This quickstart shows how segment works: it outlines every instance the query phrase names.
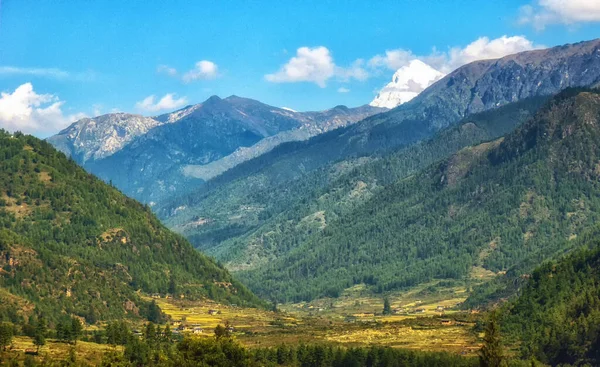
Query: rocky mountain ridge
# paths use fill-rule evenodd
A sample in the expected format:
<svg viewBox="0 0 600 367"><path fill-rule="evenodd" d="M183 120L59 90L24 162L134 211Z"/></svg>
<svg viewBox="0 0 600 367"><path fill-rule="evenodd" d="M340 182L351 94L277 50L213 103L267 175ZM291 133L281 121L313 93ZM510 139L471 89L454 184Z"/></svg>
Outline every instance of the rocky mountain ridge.
<svg viewBox="0 0 600 367"><path fill-rule="evenodd" d="M174 112L154 117L126 114L110 114L79 121L47 140L100 178L113 183L127 194L147 202L159 200L165 196L180 194L187 186L199 184L247 160L258 156L285 142L305 140L328 131L354 123L386 109L368 106L353 108L338 106L328 110L312 112L298 112L270 106L254 100L233 96L223 99L213 95L203 103L189 106Z"/></svg>

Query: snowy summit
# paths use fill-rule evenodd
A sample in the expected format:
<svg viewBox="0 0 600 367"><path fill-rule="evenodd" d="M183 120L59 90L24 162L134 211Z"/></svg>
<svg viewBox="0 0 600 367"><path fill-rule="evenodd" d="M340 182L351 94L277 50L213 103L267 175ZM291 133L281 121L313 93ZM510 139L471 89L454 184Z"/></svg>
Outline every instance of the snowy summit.
<svg viewBox="0 0 600 367"><path fill-rule="evenodd" d="M411 61L408 65L402 67L395 72L391 82L384 87L370 104L371 106L378 107L393 108L409 101L418 95L422 91L445 75L422 61L416 59Z"/></svg>

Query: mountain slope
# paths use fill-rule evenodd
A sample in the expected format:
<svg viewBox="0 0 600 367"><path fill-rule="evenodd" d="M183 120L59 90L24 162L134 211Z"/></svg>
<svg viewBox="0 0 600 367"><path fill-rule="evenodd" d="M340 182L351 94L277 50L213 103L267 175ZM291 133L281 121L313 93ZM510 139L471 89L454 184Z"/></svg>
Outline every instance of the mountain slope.
<svg viewBox="0 0 600 367"><path fill-rule="evenodd" d="M258 305L260 301L230 276L228 272L192 248L186 240L166 229L149 210L86 172L47 143L30 136L13 135L0 131L0 291L2 318L15 318L27 316L35 308L51 317L57 317L63 312L93 319L107 319L139 315L145 317L147 302L142 300L138 291L145 293L173 293L193 298L208 297L219 301L250 305Z"/></svg>
<svg viewBox="0 0 600 367"><path fill-rule="evenodd" d="M307 172L333 163L340 160L374 154L382 154L430 137L441 129L454 124L470 114L487 110L530 97L551 95L569 87L596 85L600 80L600 39L541 50L529 51L494 60L477 61L461 67L435 83L409 102L389 111L372 116L358 123L323 134L304 142L285 145L255 161L252 173L267 169L273 171L273 175L286 176L293 175L293 171ZM239 167L239 173L227 172L225 176L240 178L249 171L249 166Z"/></svg>
<svg viewBox="0 0 600 367"><path fill-rule="evenodd" d="M291 250L260 268L239 272L238 276L259 294L280 299L296 300L336 294L343 289L360 282L369 284L380 291L415 285L436 278L465 279L476 265L497 273L524 262L534 264L552 256L564 249L565 239L572 238L599 219L600 207L597 164L600 160L600 131L597 126L600 114L600 95L586 91L575 95L571 91L559 95L533 119L505 138L463 149L447 160L413 176L400 180L339 217L327 222L323 230L301 239L290 238Z"/></svg>
<svg viewBox="0 0 600 367"><path fill-rule="evenodd" d="M162 123L154 119L138 115L122 113L116 113L99 116L94 118L85 118L76 122L60 132L56 135L46 139L59 150L71 157L81 164L85 164L89 160L101 159L113 154L121 149L135 138L146 133L151 129Z"/></svg>
<svg viewBox="0 0 600 367"><path fill-rule="evenodd" d="M318 176L322 170L332 170L343 162L365 161L361 157L375 157L382 156L427 139L444 127L455 124L466 115L495 108L534 96L546 96L573 85L595 85L600 79L600 39L542 50L521 53L496 60L479 61L463 66L428 88L411 101L392 110L373 116L355 124L319 135L307 141L284 144L252 160L239 165L211 180L188 196L175 197L157 208L157 212L164 217L172 216L176 209L194 207L211 191L220 197L230 197L232 203L239 198L242 187L276 193L286 186L285 192L297 197L294 186L309 190L314 181L311 177L299 183L293 182L313 172ZM233 208L231 217L253 215L272 205L267 201L256 200L251 210L244 209L245 202L241 200L238 206ZM246 222L218 233L207 241L213 243L246 233ZM193 216L186 224L179 220L171 222L173 226L187 225L198 227L198 218ZM200 247L205 238L191 238ZM205 209L219 208L210 204ZM219 206L224 202L214 201Z"/></svg>
<svg viewBox="0 0 600 367"><path fill-rule="evenodd" d="M259 266L289 251L289 238L299 239L305 237L313 230L321 230L321 221L307 221L316 213L320 213L316 217L328 222L358 205L386 186L454 153L464 147L502 136L533 115L546 98L539 97L515 103L469 117L456 127L447 129L430 140L384 155L345 160L307 173L295 172L296 178L271 175L269 171L248 172L247 176L224 183L213 190L199 191L187 197L174 199L171 204L155 208L163 216L167 225L188 238L194 246L210 253L226 263L230 269L246 269Z"/></svg>
<svg viewBox="0 0 600 367"><path fill-rule="evenodd" d="M543 363L554 365L598 365L600 361L600 251L597 238L588 238L586 245L590 248L577 251L558 261L546 263L533 272L518 298L506 306L503 315L503 326L507 334L521 341L521 353L524 358L535 358Z"/></svg>
<svg viewBox="0 0 600 367"><path fill-rule="evenodd" d="M116 186L127 194L146 202L158 201L166 197L179 194L247 160L269 151L283 142L303 140L341 126L351 124L386 109L366 106L351 109L341 106L326 111L301 113L274 107L249 99L233 96L224 99L214 96L200 104L186 107L172 113L150 118L135 115L111 114L92 119L85 119L77 122L48 141L75 159L88 170Z"/></svg>

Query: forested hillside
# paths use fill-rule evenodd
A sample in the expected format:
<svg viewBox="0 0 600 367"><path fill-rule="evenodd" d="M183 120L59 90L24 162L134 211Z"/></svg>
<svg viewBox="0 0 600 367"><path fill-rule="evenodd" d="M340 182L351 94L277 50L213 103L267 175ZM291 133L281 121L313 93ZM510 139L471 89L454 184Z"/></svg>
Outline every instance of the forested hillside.
<svg viewBox="0 0 600 367"><path fill-rule="evenodd" d="M290 238L290 252L259 268L238 273L251 288L262 295L283 300L309 299L325 295L335 296L343 289L362 281L380 292L410 286L436 278L466 279L475 266L497 273L522 264L528 269L560 252L582 231L599 219L600 205L597 164L600 160L600 132L597 125L600 114L600 95L591 91L569 90L554 98L533 118L505 138L462 149L450 158L422 172L394 183L345 214L326 222L322 230L300 241Z"/></svg>
<svg viewBox="0 0 600 367"><path fill-rule="evenodd" d="M197 247L212 254L235 269L255 267L285 253L313 231L320 231L324 224L352 211L356 207L386 186L454 153L464 147L499 137L509 132L533 115L547 97L535 97L471 116L455 127L449 128L430 140L388 154L341 161L312 172L290 171L290 175L279 175L277 167L251 172L214 190L208 190L174 200L171 205L158 210L164 214L173 213L166 221L167 225L183 234ZM249 170L255 162L248 162Z"/></svg>
<svg viewBox="0 0 600 367"><path fill-rule="evenodd" d="M520 341L522 357L527 358L533 357L547 364L556 365L562 364L579 365L586 363L593 365L600 365L600 249L597 237L589 239L588 248L577 251L557 262L548 262L532 273L519 298L505 308L503 321L505 332Z"/></svg>
<svg viewBox="0 0 600 367"><path fill-rule="evenodd" d="M148 208L127 197L88 173L44 141L17 133L12 135L0 130L0 319L18 320L36 311L51 319L63 313L85 317L90 322L100 319L121 318L127 316L148 316L148 302L143 301L139 292L170 294L179 297L197 298L206 297L221 301L255 306L261 302L213 261L194 250L186 240L165 228Z"/></svg>

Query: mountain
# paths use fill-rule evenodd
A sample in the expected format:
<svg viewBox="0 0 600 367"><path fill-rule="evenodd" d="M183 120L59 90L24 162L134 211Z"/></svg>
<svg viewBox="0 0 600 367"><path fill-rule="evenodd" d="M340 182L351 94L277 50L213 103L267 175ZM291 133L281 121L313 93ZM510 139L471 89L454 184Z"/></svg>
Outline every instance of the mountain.
<svg viewBox="0 0 600 367"><path fill-rule="evenodd" d="M596 230L593 237L587 237L584 249L578 250L559 260L545 263L527 276L527 282L518 298L504 307L502 314L502 323L504 331L510 337L520 341L520 354L525 359L534 358L548 365L600 365L600 247L597 239L598 231Z"/></svg>
<svg viewBox="0 0 600 367"><path fill-rule="evenodd" d="M121 149L135 138L146 133L153 128L160 125L162 123L154 119L138 115L122 113L114 113L100 116L93 118L84 118L74 123L54 136L46 139L59 150L68 155L83 165L90 160L95 160L104 158L113 154Z"/></svg>
<svg viewBox="0 0 600 367"><path fill-rule="evenodd" d="M436 81L444 77L444 74L438 71L421 61L416 59L411 61L408 65L402 67L395 72L390 83L385 86L378 94L374 100L369 105L376 107L394 108L413 99L420 93Z"/></svg>
<svg viewBox="0 0 600 367"><path fill-rule="evenodd" d="M0 130L0 319L13 321L31 314L35 308L49 317L58 317L63 313L85 317L89 322L126 317L148 317L149 305L140 295L160 293L195 299L204 298L246 305L258 305L262 303L224 269L197 251L183 238L166 229L146 206L124 196L117 190L89 174L46 142L20 134L11 135Z"/></svg>
<svg viewBox="0 0 600 367"><path fill-rule="evenodd" d="M461 149L448 159L414 175L401 179L377 191L371 191L369 183L359 184L347 199L361 198L337 215L329 216L321 210L308 215L298 221L289 220L260 237L252 246L276 246L278 256L259 266L236 273L257 294L282 300L304 300L322 296L335 296L344 289L358 283L366 283L378 292L408 287L435 279L469 279L474 272L483 270L497 275L516 266L524 271L562 252L571 240L599 219L600 208L597 164L600 160L600 131L598 127L600 112L600 96L595 92L580 92L569 90L555 98L526 123L505 137ZM245 244L241 237L236 243Z"/></svg>
<svg viewBox="0 0 600 367"><path fill-rule="evenodd" d="M308 221L310 217L321 218L326 222L338 217L394 182L417 172L467 146L497 138L511 131L534 114L546 98L535 97L471 116L456 126L445 129L433 138L418 144L383 155L344 160L309 172L292 171L287 175L279 175L279 166L269 167L263 170L252 171L253 161L249 162L214 180L209 181L204 190L197 190L189 196L173 198L154 209L162 216L166 225L185 236L198 248L211 254L235 270L257 268L285 253L287 247L283 245L291 236L297 240L305 237L313 230L321 230L321 221ZM226 177L237 172L248 165L248 171L238 177Z"/></svg>
<svg viewBox="0 0 600 367"><path fill-rule="evenodd" d="M306 141L283 144L271 151L231 169L220 176L210 180L198 193L204 192L208 188L216 188L230 181L243 180L247 175L263 173L267 182L280 183L297 179L314 170L332 166L337 162L361 157L383 155L429 138L442 129L455 124L471 114L488 110L531 97L552 95L567 87L596 85L600 80L600 39L543 50L529 51L494 60L477 61L459 68L428 88L412 100L387 112L380 113L348 126L323 133Z"/></svg>
<svg viewBox="0 0 600 367"><path fill-rule="evenodd" d="M287 111L293 112L298 119L304 121L303 125L296 129L292 130L283 131L277 134L265 138L250 147L241 147L229 155L215 161L202 165L187 165L183 167L183 175L190 177L197 178L207 181L223 173L239 164L261 155L267 153L277 146L287 142L302 141L331 130L357 122L376 113L383 112L387 109L367 106L363 106L355 108L349 108L345 106L337 106L331 109L323 111L298 113L287 109Z"/></svg>
<svg viewBox="0 0 600 367"><path fill-rule="evenodd" d="M188 188L195 186L247 160L269 151L283 142L303 140L330 130L356 122L364 118L385 110L368 106L350 109L342 105L327 111L299 113L266 105L254 100L233 96L224 99L214 96L201 104L190 106L172 113L150 118L135 115L115 114L80 121L47 140L73 158L87 169L105 180L110 181L125 193L146 202L158 201L166 197L185 193Z"/></svg>
<svg viewBox="0 0 600 367"><path fill-rule="evenodd" d="M254 233L260 234L260 228L277 215L287 218L287 209L299 204L319 207L317 192L326 195L327 201L345 201L333 180L339 178L341 182L350 177L342 175L363 165L366 172L372 172L376 178L374 186L360 192L371 192L373 188L388 185L393 180L415 172L463 147L483 141L475 138L491 139L507 133L532 112L526 100L543 98L569 85L594 85L600 78L599 40L516 54L497 60L478 61L460 68L428 88L413 100L390 111L379 114L352 125L322 134L307 141L283 144L269 152L233 168L186 195L166 200L155 209L170 227L187 236L193 244L228 262L237 269L241 266L240 261L251 259L244 267L256 265L265 259L264 254L239 256L250 247L261 253L265 243L276 243L263 236L258 236L259 240L254 240ZM487 123L484 130L465 128L466 131L484 132L468 139L459 134L454 144L444 145L444 139L434 144L424 144L432 135L448 126L453 127L459 121L466 121L478 110L488 111L505 105L510 112L501 112L485 118L498 123L496 131L493 123ZM301 230L280 226L267 232L285 236ZM521 107L509 107L512 100L525 102ZM512 114L514 121L503 121L502 113ZM362 175L360 181L368 183L369 178Z"/></svg>

